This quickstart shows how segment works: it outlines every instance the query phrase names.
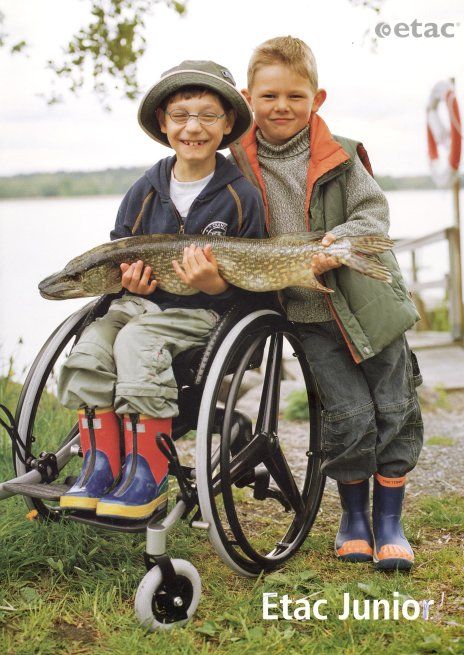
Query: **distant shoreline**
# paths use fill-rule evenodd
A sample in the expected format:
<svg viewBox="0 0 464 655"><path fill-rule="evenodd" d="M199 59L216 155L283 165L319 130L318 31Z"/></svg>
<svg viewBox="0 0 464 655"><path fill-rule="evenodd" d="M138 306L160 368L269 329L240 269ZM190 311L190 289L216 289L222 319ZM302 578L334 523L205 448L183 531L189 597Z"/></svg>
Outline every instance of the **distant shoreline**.
<svg viewBox="0 0 464 655"><path fill-rule="evenodd" d="M132 167L130 168L119 168L91 171L60 172L52 173L34 173L0 177L0 199L52 197L91 196L123 195L135 181L146 171L148 167ZM431 190L437 188L429 175L405 176L396 177L387 175L375 177L383 191L408 190ZM464 176L461 176L461 187L464 187Z"/></svg>

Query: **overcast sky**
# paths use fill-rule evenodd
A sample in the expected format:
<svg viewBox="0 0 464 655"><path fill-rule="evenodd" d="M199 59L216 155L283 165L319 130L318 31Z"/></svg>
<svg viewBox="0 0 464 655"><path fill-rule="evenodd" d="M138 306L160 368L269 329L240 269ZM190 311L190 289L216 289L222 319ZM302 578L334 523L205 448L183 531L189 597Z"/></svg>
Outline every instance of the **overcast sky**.
<svg viewBox="0 0 464 655"><path fill-rule="evenodd" d="M180 17L162 5L154 5L153 15L147 19L147 51L139 65L139 79L143 89L149 88L163 71L185 59L212 59L230 68L241 88L245 86L247 62L254 46L273 36L288 34L302 38L312 47L318 62L320 85L328 90L328 98L320 113L333 132L362 140L367 148L376 173L383 174L419 174L428 172L425 133L425 107L432 84L441 79L455 76L461 111L464 106L464 6L463 0L386 0L380 18L368 9L353 6L346 0L189 0L187 16ZM85 0L2 0L0 7L5 15L5 28L17 41L23 38L31 44L28 58L0 52L0 65L3 75L0 130L1 148L0 175L59 170L90 170L123 166L148 166L170 152L146 136L139 127L136 118L138 103L115 98L112 113L105 113L90 92L83 92L81 98L67 97L65 104L48 107L38 94L50 88L51 74L45 70L45 61L59 57L60 49L88 18L89 1ZM379 41L377 54L372 53L363 38L366 31L373 35L375 25L381 20L393 26L399 22L411 23L416 18L419 22L456 23L454 38L400 38L392 35Z"/></svg>

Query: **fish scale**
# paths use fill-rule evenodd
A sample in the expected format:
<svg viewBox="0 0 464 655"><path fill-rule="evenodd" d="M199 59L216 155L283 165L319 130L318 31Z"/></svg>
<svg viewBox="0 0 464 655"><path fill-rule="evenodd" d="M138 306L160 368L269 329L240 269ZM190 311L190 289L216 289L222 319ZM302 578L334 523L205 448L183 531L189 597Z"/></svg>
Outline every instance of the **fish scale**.
<svg viewBox="0 0 464 655"><path fill-rule="evenodd" d="M265 239L251 239L206 235L152 235L128 237L95 247L70 261L63 270L44 279L39 285L40 294L45 298L60 299L95 296L122 290L120 264L124 262L129 264L141 260L147 265L151 266L158 288L178 295L191 295L199 292L182 282L176 274L172 266L173 259L182 262L184 248L192 244L203 248L209 243L218 263L218 270L222 277L239 288L258 292L275 291L291 286L297 286L327 292L332 291L321 284L310 269L313 255L322 252L333 257L339 262L359 272L384 282L391 282L390 272L375 256L391 248L394 242L383 236L345 237L335 241L330 247L324 247L321 242L323 233L292 233Z"/></svg>

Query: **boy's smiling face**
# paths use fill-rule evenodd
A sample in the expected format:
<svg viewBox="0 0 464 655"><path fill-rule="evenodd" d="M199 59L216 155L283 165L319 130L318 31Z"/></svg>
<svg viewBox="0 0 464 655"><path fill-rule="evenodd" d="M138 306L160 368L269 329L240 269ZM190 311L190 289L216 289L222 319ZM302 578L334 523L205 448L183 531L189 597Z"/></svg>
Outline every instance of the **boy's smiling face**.
<svg viewBox="0 0 464 655"><path fill-rule="evenodd" d="M326 92L321 88L315 93L307 79L287 66L280 63L276 63L259 67L254 76L252 89L242 91L253 108L255 120L265 139L270 143L277 145L284 144L296 134L306 127L312 112L316 112L325 100Z"/></svg>
<svg viewBox="0 0 464 655"><path fill-rule="evenodd" d="M161 130L167 137L171 147L175 150L178 160L195 165L210 162L215 162L215 154L225 134L229 134L233 127L234 117L232 112L226 112L218 98L212 93L205 94L184 99L180 94L170 99L165 111L171 113L177 110L182 110L195 115L205 113L213 113L221 117L213 125L202 125L196 117L191 117L186 124L178 124L166 113L160 109L156 111Z"/></svg>

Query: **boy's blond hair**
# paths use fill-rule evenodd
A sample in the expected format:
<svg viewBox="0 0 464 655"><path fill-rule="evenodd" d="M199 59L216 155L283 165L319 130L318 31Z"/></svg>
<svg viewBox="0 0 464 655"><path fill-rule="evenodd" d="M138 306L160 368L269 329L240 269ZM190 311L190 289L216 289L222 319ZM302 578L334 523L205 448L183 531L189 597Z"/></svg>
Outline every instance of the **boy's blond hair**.
<svg viewBox="0 0 464 655"><path fill-rule="evenodd" d="M261 67L278 63L285 65L303 77L307 78L314 93L318 90L318 78L316 60L309 46L301 39L290 36L283 36L270 39L259 45L254 51L250 60L247 73L247 77L248 89L251 90L256 73Z"/></svg>

